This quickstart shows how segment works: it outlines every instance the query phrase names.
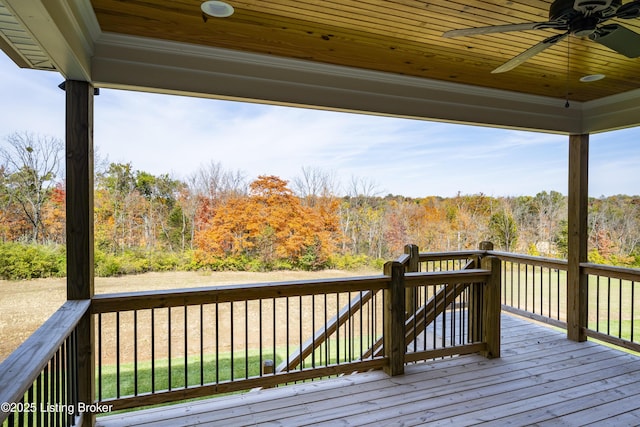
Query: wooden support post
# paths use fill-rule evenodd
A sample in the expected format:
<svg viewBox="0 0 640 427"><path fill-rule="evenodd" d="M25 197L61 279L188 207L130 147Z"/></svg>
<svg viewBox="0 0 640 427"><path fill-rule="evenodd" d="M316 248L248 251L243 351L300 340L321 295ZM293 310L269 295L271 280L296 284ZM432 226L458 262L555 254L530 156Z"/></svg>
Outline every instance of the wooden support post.
<svg viewBox="0 0 640 427"><path fill-rule="evenodd" d="M589 134L571 135L569 139L569 167L568 190L568 258L567 281L567 333L568 339L579 342L586 341L587 313L587 296L588 276L582 273L580 263L587 261L587 242L588 238L587 229L588 207L588 168Z"/></svg>
<svg viewBox="0 0 640 427"><path fill-rule="evenodd" d="M269 359L263 361L263 373L264 375L273 374L275 373L275 368L274 361Z"/></svg>
<svg viewBox="0 0 640 427"><path fill-rule="evenodd" d="M271 375L275 374L275 364L273 360L269 359L263 361L263 364L262 369L263 375ZM265 388L271 388L275 386L271 385L270 386L262 387Z"/></svg>
<svg viewBox="0 0 640 427"><path fill-rule="evenodd" d="M494 246L492 242L488 241L483 241L479 243L478 248L479 250L484 251L492 251L494 248Z"/></svg>
<svg viewBox="0 0 640 427"><path fill-rule="evenodd" d="M469 292L469 304L468 311L469 315L468 330L469 342L479 342L484 340L482 333L482 326L483 306L484 296L483 298L484 289L479 286L471 285ZM492 242L486 241L479 242L478 249L481 251L486 251L493 250L494 247ZM475 264L475 268L482 268L482 259L487 256L484 254L476 256Z"/></svg>
<svg viewBox="0 0 640 427"><path fill-rule="evenodd" d="M417 245L410 244L404 247L404 253L410 256L409 262L406 268L406 272L419 272L419 249ZM414 315L417 309L416 303L417 299L417 288L412 288L405 291L405 305L406 315L410 316Z"/></svg>
<svg viewBox="0 0 640 427"><path fill-rule="evenodd" d="M492 256L488 256L481 259L481 269L491 270L491 274L487 279L483 294L482 329L483 340L487 345L487 350L482 354L488 358L496 358L500 357L501 312L501 262L499 258Z"/></svg>
<svg viewBox="0 0 640 427"><path fill-rule="evenodd" d="M388 359L388 363L385 367L385 371L389 376L402 375L404 372L404 357L406 349L405 344L405 310L404 265L397 262L391 261L384 264L384 274L391 277L390 288L385 292L384 303L384 349L385 355Z"/></svg>
<svg viewBox="0 0 640 427"><path fill-rule="evenodd" d="M66 228L67 250L67 300L90 300L94 294L94 275L93 194L94 180L93 159L93 105L94 87L87 82L73 81L65 81L66 99ZM79 323L77 332L78 394L79 401L88 404L93 404L95 399L95 390L94 331L93 317L89 310ZM83 426L91 426L95 424L95 414L83 414Z"/></svg>

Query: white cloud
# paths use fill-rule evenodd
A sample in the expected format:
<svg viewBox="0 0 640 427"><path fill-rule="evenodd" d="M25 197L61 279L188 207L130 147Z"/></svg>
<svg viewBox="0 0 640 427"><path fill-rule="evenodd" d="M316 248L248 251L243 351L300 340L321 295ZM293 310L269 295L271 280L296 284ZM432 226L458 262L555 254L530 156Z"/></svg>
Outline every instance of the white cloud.
<svg viewBox="0 0 640 427"><path fill-rule="evenodd" d="M543 190L554 190L566 193L568 137L564 136L421 121L213 100L111 90L104 90L95 100L95 141L99 153L114 162L131 162L134 168L156 174L169 173L179 178L185 177L210 161L220 162L225 169L243 170L250 179L262 174L273 174L289 180L300 174L301 166L313 166L332 173L346 185L353 175L378 184L380 192L415 196L438 195L449 196L458 193L483 193L491 195L532 195ZM0 136L23 130L64 138L64 92L56 88L62 79L57 74L20 69L0 54ZM638 129L592 136L591 194L640 193Z"/></svg>

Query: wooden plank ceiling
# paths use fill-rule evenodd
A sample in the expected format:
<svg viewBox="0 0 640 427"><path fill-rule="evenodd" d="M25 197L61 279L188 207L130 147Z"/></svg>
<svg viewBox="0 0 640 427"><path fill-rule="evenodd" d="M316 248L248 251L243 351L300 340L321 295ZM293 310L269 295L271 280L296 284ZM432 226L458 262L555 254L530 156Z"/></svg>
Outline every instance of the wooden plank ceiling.
<svg viewBox="0 0 640 427"><path fill-rule="evenodd" d="M589 40L569 37L513 70L502 74L490 74L491 70L533 45L558 32L551 30L527 31L446 39L441 37L442 32L453 29L502 24L547 21L550 1L537 0L425 1L403 0L388 1L380 0L227 0L236 9L232 17L203 19L199 0L91 0L102 31L120 33L315 61L540 95L563 98L569 93L572 100L587 101L640 88L640 59L630 59ZM607 74L604 80L588 83L578 82L581 76L598 73ZM627 28L640 32L640 19L621 21Z"/></svg>

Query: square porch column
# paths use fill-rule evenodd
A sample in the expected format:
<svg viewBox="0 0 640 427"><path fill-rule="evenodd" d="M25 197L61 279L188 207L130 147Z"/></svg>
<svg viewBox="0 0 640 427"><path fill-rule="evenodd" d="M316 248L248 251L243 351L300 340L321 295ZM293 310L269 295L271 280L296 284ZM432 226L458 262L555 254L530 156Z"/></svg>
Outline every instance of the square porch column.
<svg viewBox="0 0 640 427"><path fill-rule="evenodd" d="M94 87L87 82L67 80L64 85L66 97L66 222L67 264L67 300L90 300L94 294L94 228L93 209L94 173L93 164L94 160L93 139L93 105ZM89 310L78 324L77 336L78 390L79 401L88 404L93 404L95 399L94 332L93 317ZM95 419L93 414L83 414L82 425L89 426L94 425Z"/></svg>
<svg viewBox="0 0 640 427"><path fill-rule="evenodd" d="M568 191L568 259L567 282L567 333L568 339L579 342L586 341L587 313L587 296L588 276L581 271L580 263L587 262L587 254L588 232L587 228L588 214L588 168L589 134L571 135L569 139L569 168Z"/></svg>

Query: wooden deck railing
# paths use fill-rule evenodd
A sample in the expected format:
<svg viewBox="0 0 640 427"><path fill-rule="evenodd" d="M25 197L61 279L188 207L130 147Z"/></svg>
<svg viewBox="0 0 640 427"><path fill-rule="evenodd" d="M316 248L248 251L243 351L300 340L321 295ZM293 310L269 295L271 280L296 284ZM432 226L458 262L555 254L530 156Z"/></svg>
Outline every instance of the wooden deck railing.
<svg viewBox="0 0 640 427"><path fill-rule="evenodd" d="M0 365L0 420L3 426L69 426L82 424L82 416L94 402L81 402L78 393L77 325L90 308L90 300L68 301L49 318L46 322Z"/></svg>
<svg viewBox="0 0 640 427"><path fill-rule="evenodd" d="M499 262L478 252L439 254L419 254L416 247L408 247L406 255L386 264L383 275L353 278L272 283L151 292L136 292L94 296L93 300L69 301L33 336L1 365L0 399L11 404L3 414L4 425L74 425L82 423L86 405L78 398L78 382L84 384L77 362L89 352L79 353L76 329L92 316L94 328L95 398L95 408L124 409L276 385L374 369L385 369L391 376L402 373L405 363L479 351L489 357L499 357ZM268 360L280 367L267 372L262 369ZM58 405L47 413L27 409Z"/></svg>
<svg viewBox="0 0 640 427"><path fill-rule="evenodd" d="M587 263L582 263L581 268L588 278L587 335L593 338L640 352L640 300L636 302L640 297L640 269L633 269Z"/></svg>
<svg viewBox="0 0 640 427"><path fill-rule="evenodd" d="M381 336L384 319L382 300L389 281L388 277L382 275L358 278L258 284L157 292L144 292L95 296L92 309L96 317L97 397L100 402L112 404L117 409L174 401L316 378L360 370L381 369L386 362L383 357L362 357L364 351ZM294 365L273 374L262 373L262 366L266 360L297 360ZM331 327L331 317L345 317L340 308L346 305L351 308L349 319L336 327ZM299 350L311 334L313 339L323 342L301 356ZM357 309L346 302L354 300L357 294L361 302ZM364 301L365 293L373 293L372 297Z"/></svg>
<svg viewBox="0 0 640 427"><path fill-rule="evenodd" d="M587 276L587 324L583 325L588 336L606 342L640 352L640 270L588 263L580 263L581 272ZM517 314L566 329L567 315L567 261L564 260L492 251L488 253L502 260L502 309Z"/></svg>
<svg viewBox="0 0 640 427"><path fill-rule="evenodd" d="M400 373L405 363L470 352L483 352L488 356L498 356L499 324L494 323L495 333L487 333L491 315L499 320L499 310L487 316L488 298L495 297L495 291L487 291L492 276L499 287L499 265L488 265L463 271L407 272L413 258L407 254L385 266L385 275L358 278L258 284L156 292L142 292L95 296L91 310L95 314L97 389L97 401L121 409L212 395L366 370L383 368L393 375ZM418 305L406 306L405 290L418 290ZM262 371L262 365L273 360L278 367L272 372ZM429 313L419 309L424 305L431 308ZM463 255L451 254L456 259L463 259Z"/></svg>
<svg viewBox="0 0 640 427"><path fill-rule="evenodd" d="M493 251L489 253L500 259L502 263L502 309L506 311L566 329L566 307L567 295L566 281L567 261L564 260Z"/></svg>

